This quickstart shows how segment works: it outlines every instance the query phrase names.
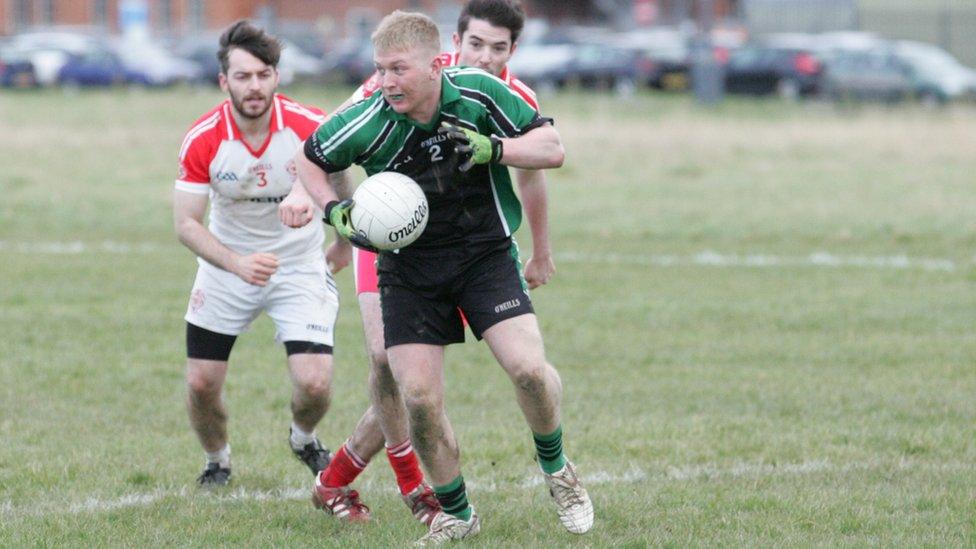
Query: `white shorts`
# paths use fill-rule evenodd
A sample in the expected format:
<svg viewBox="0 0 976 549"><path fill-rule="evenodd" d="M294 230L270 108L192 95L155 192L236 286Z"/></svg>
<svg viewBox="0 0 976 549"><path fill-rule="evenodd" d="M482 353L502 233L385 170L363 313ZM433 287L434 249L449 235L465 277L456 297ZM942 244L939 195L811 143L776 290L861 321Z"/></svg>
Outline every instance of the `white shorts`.
<svg viewBox="0 0 976 549"><path fill-rule="evenodd" d="M339 307L338 294L334 280L324 264L309 264L279 269L264 287L248 284L233 274L200 261L185 317L187 322L214 332L235 336L244 332L262 311L266 311L276 325L278 342L291 341L307 341L333 346L335 325Z"/></svg>

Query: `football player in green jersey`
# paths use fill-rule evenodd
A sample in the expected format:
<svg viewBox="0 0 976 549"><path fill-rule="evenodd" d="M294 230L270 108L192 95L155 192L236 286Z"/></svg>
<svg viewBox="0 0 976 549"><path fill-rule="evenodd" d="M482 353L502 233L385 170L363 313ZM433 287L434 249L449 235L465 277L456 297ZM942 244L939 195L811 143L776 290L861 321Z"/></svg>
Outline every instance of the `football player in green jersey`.
<svg viewBox="0 0 976 549"><path fill-rule="evenodd" d="M476 336L485 340L515 386L517 399L533 435L540 465L564 527L579 534L592 527L593 506L573 467L563 454L560 415L561 386L558 374L545 358L541 334L521 274L511 235L521 222L521 208L513 191L507 167L542 170L561 166L564 154L557 130L518 94L496 78L478 69L441 67L438 29L427 16L397 11L383 19L373 36L376 63L382 82L381 93L343 110L318 129L296 158L299 178L342 236L356 237L348 218L351 201L339 201L328 176L357 163L369 174L393 170L414 178L424 191L431 209L427 229L415 243L397 253L381 252L378 267L385 341L393 374L409 412L411 437L444 511L436 517L423 541L458 539L477 533L481 525L468 502L461 473L457 441L443 408L443 346L465 339L458 311L462 310ZM286 199L282 204L282 219L293 226L309 221L310 213Z"/></svg>

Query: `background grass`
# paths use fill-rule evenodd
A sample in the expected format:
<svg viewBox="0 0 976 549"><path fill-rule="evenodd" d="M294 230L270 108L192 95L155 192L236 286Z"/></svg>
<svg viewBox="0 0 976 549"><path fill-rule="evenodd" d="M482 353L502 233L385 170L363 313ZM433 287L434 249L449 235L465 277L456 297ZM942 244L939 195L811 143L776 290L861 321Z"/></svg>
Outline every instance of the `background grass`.
<svg viewBox="0 0 976 549"><path fill-rule="evenodd" d="M563 376L566 448L585 476L598 513L594 531L579 538L561 530L532 461L532 444L507 380L482 345L470 343L448 349L448 408L458 434L471 497L485 523L475 545L685 546L690 545L976 545L976 403L976 234L972 108L835 110L827 105L740 101L700 110L683 98L640 95L623 103L608 97L570 94L542 99L566 141L568 164L550 175L551 223L559 270L553 283L533 294L551 359ZM172 234L170 200L179 144L191 121L222 98L217 91L176 90L157 92L0 94L0 254L0 545L385 546L406 544L424 533L397 499L389 467L379 458L358 483L378 520L364 527L345 526L313 509L306 499L311 479L286 448L289 390L283 350L272 343L273 325L263 318L236 345L226 389L235 471L234 487L219 494L199 493L192 482L203 461L183 408L183 314L196 263ZM350 432L366 404L366 366L350 273L338 275L343 300L338 329L334 404L318 432L335 449ZM349 90L290 89L294 98L326 106L337 105ZM839 266L817 265L808 259L819 252L841 260ZM752 264L743 259L759 255L784 261ZM922 257L941 261L928 269Z"/></svg>

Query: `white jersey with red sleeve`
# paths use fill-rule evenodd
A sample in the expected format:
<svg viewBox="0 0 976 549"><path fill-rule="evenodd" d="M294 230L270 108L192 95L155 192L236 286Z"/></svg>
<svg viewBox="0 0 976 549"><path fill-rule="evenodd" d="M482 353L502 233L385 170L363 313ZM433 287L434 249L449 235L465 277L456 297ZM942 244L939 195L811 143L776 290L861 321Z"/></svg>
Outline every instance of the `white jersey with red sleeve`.
<svg viewBox="0 0 976 549"><path fill-rule="evenodd" d="M526 100L527 103L539 112L539 105L535 92L527 85L512 75L506 65L498 76L504 82ZM357 101L369 97L381 87L381 81L378 73L374 73L371 77L364 82L354 93L354 97ZM459 65L459 52L445 52L438 55L442 66L455 66Z"/></svg>
<svg viewBox="0 0 976 549"><path fill-rule="evenodd" d="M311 223L299 229L288 228L279 221L278 205L290 191L297 176L293 157L303 142L325 119L325 113L319 109L301 104L281 94L275 94L272 103L269 135L261 147L255 151L244 139L232 115L233 108L229 98L196 121L185 136L179 155L179 175L175 183L176 189L189 193L209 194L211 203L208 229L221 243L238 253L270 252L278 255L279 267L322 261L324 234L322 223Z"/></svg>

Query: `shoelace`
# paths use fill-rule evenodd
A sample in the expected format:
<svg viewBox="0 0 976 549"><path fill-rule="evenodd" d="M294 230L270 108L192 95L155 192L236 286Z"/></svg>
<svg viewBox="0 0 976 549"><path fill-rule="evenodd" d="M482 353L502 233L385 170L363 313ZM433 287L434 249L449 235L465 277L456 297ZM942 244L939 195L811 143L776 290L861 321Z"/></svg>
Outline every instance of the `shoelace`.
<svg viewBox="0 0 976 549"><path fill-rule="evenodd" d="M581 505L584 503L578 481L574 479L570 480L566 480L558 477L553 477L553 486L556 498L571 505Z"/></svg>
<svg viewBox="0 0 976 549"><path fill-rule="evenodd" d="M439 501L433 493L427 492L423 492L413 500L411 510L415 513L422 509L424 507L428 508L439 509L440 507Z"/></svg>
<svg viewBox="0 0 976 549"><path fill-rule="evenodd" d="M369 512L369 507L359 501L359 495L357 490L349 490L342 493L338 496L336 496L337 501L334 503L339 503L339 501L345 502L348 507L358 509L365 512Z"/></svg>

